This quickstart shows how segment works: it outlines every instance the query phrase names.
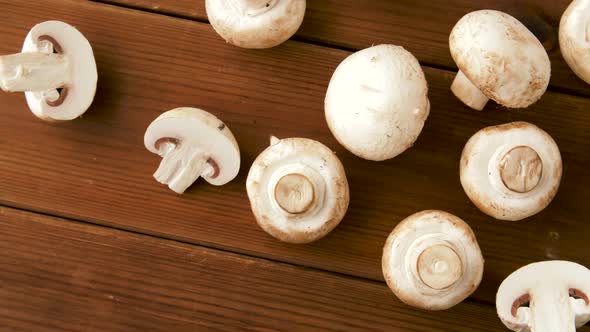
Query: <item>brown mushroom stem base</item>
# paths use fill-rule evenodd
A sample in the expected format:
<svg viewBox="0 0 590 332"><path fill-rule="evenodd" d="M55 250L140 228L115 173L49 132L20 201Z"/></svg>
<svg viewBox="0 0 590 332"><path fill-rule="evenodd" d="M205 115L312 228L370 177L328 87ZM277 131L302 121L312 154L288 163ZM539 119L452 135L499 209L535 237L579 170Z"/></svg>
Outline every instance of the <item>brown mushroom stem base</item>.
<svg viewBox="0 0 590 332"><path fill-rule="evenodd" d="M24 52L0 57L0 88L5 91L16 92L23 92L27 91L44 93L49 98L59 98L59 94L55 89L59 88L67 84L70 79L70 66L67 57L59 54L35 52Z"/></svg>
<svg viewBox="0 0 590 332"><path fill-rule="evenodd" d="M417 264L417 270L420 278L424 284L434 289L440 290L450 287L460 279L462 274L462 263L458 254L451 248L445 245L434 245L424 250L419 256Z"/></svg>
<svg viewBox="0 0 590 332"><path fill-rule="evenodd" d="M278 205L285 211L292 214L298 214L306 212L313 206L314 200L314 188L312 183L308 178L301 174L289 174L282 177L277 183L274 190L275 199Z"/></svg>
<svg viewBox="0 0 590 332"><path fill-rule="evenodd" d="M477 86L475 86L460 70L456 76L451 86L451 89L455 96L471 108L477 110L481 111L485 106L490 99L482 93Z"/></svg>

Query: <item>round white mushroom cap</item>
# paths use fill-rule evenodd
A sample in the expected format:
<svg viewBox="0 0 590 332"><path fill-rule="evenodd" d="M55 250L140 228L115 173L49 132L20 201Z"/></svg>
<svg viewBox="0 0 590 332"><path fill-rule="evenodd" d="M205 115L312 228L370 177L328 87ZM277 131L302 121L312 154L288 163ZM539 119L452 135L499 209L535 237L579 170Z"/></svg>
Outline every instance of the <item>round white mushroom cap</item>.
<svg viewBox="0 0 590 332"><path fill-rule="evenodd" d="M357 52L347 57L336 69L330 81L325 98L325 115L329 128L338 141L353 154L365 159L379 161L395 157L413 145L420 133L429 114L430 106L427 94L428 88L424 74L416 58L402 47L391 45L378 45Z"/></svg>
<svg viewBox="0 0 590 332"><path fill-rule="evenodd" d="M276 46L287 40L296 33L304 18L306 4L306 0L206 0L206 10L210 23L218 34L229 43L244 48L268 48Z"/></svg>
<svg viewBox="0 0 590 332"><path fill-rule="evenodd" d="M449 43L451 54L459 69L458 79L453 84L452 89L456 96L471 107L476 109L481 110L489 98L504 106L511 108L524 108L539 100L546 90L549 82L551 69L548 55L540 42L523 24L513 17L503 12L492 10L478 10L461 17L452 30L449 39Z"/></svg>
<svg viewBox="0 0 590 332"><path fill-rule="evenodd" d="M484 260L474 234L470 227L461 219L447 212L435 210L427 210L411 215L398 224L388 237L383 250L382 267L385 279L389 287L401 301L409 305L429 310L442 310L447 309L461 302L476 290L482 278Z"/></svg>
<svg viewBox="0 0 590 332"><path fill-rule="evenodd" d="M562 16L559 29L559 41L561 52L564 58L569 66L579 78L590 84L590 0L573 0Z"/></svg>
<svg viewBox="0 0 590 332"><path fill-rule="evenodd" d="M272 137L270 146L256 158L249 172L246 183L247 191L253 213L260 227L269 234L282 241L293 243L308 243L322 238L338 225L346 213L349 202L349 188L344 169L340 161L330 149L317 141L301 138L279 139Z"/></svg>

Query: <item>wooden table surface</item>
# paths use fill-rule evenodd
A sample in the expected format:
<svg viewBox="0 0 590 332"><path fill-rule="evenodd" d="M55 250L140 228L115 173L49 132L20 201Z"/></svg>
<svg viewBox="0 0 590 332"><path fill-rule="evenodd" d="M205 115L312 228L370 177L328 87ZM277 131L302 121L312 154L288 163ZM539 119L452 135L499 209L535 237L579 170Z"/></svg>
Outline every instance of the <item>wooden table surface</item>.
<svg viewBox="0 0 590 332"><path fill-rule="evenodd" d="M505 330L494 310L495 293L502 280L522 265L539 260L564 259L590 266L589 246L590 184L590 87L574 76L559 53L556 28L569 0L445 0L415 1L309 0L305 21L293 40L269 50L245 50L226 44L208 25L203 0L113 0L98 2L53 0L0 1L0 54L17 53L28 30L38 22L53 19L75 25L93 44L100 79L94 104L82 118L55 125L37 120L28 109L23 94L0 93L3 119L0 137L0 331L104 331L287 330L492 331ZM415 146L393 160L376 163L354 157L335 141L324 120L323 100L332 71L350 52L380 43L400 44L415 54L423 66L429 85L431 113ZM244 182L251 162L267 146L269 136L313 138L334 149L345 166L351 190L351 203L345 219L330 235L314 244L300 245L282 244L262 231L253 220ZM507 110L491 102L482 113L470 110L454 97L449 88L456 70L448 49L448 33L463 14L482 8L500 9L522 20L544 43L552 61L552 80L542 100L525 110ZM501 222L484 215L466 198L459 181L459 157L466 140L482 127L518 120L533 122L551 134L560 147L565 168L558 195L546 210L522 222ZM406 306L391 293L383 281L380 264L382 247L389 232L405 217L423 209L442 209L457 215L471 224L485 257L484 277L478 290L464 302L447 311L429 312ZM210 186L201 180L180 197L151 178L161 159L143 148L143 135L149 123L162 112L181 106L202 107L225 121L238 139L243 164L237 179L222 187Z"/></svg>

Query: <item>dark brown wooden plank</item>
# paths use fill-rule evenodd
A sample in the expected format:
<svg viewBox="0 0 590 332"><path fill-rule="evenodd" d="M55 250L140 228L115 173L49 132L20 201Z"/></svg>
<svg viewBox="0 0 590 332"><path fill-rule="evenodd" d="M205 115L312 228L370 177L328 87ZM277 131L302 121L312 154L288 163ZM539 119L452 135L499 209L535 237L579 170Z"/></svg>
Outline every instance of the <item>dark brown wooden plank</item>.
<svg viewBox="0 0 590 332"><path fill-rule="evenodd" d="M397 301L384 283L367 281L178 243L97 226L85 225L7 208L0 207L0 324L2 330L67 331L168 331L223 330L245 328L260 331L283 330L340 330L443 331L496 331L502 326L493 306L466 302L444 312L430 312L413 309Z"/></svg>
<svg viewBox="0 0 590 332"><path fill-rule="evenodd" d="M492 303L498 284L513 270L532 261L557 258L574 260L589 267L590 257L584 236L590 229L585 217L590 214L589 196L590 177L588 173L590 136L588 129L590 100L550 92L537 104L523 112L489 109L485 112L473 112L459 103L449 91L452 73L427 68L432 110L424 131L415 147L393 160L379 163L364 161L352 156L336 143L326 126L323 111L324 93L333 70L348 52L293 42L271 50L251 51L228 46L205 24L94 3L41 0L34 3L2 1L1 53L15 52L29 28L41 19L62 19L80 28L93 43L99 67L99 88L94 105L82 119L62 124L48 124L37 120L30 114L21 95L0 94L4 124L0 129L0 203L273 259L382 281L380 266L381 249L388 234L399 221L416 211L433 208L446 210L465 219L475 230L486 260L484 280L474 297ZM245 178L252 160L267 146L270 133L281 137L298 136L318 139L337 151L346 168L351 190L351 207L342 224L326 238L314 244L297 246L280 243L264 233L254 222L245 191ZM547 210L525 222L500 222L484 216L467 199L459 183L458 170L461 149L470 136L485 125L498 124L515 120L531 121L548 131L558 141L564 160L563 183L556 199ZM143 149L143 134L149 123L162 111L185 105L202 107L224 119L236 136L241 148L243 166L237 179L224 187L210 186L201 182L179 197L150 177L161 159Z"/></svg>

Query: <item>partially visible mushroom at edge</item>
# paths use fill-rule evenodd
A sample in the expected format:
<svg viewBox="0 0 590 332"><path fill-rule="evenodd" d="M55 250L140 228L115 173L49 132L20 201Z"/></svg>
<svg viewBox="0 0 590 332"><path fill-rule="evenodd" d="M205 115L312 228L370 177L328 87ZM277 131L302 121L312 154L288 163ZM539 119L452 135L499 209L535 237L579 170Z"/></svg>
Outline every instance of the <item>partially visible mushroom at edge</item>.
<svg viewBox="0 0 590 332"><path fill-rule="evenodd" d="M581 79L590 85L590 0L573 0L561 17L559 29L559 41L561 53L566 62L575 74Z"/></svg>

